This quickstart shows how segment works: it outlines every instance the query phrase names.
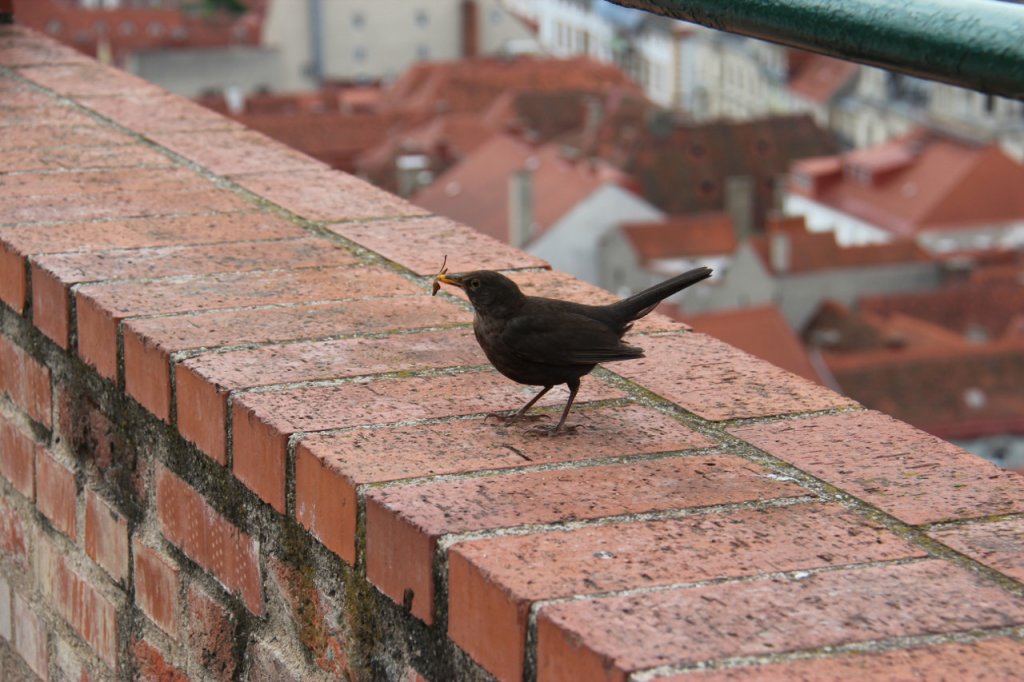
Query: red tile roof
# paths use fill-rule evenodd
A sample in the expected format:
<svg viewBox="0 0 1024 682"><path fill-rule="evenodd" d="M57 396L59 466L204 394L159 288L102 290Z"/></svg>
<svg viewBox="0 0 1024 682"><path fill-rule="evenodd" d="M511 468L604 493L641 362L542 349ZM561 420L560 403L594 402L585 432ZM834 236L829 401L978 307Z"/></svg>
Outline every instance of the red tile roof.
<svg viewBox="0 0 1024 682"><path fill-rule="evenodd" d="M570 59L520 57L515 59L499 58L483 58L444 62L420 62L407 71L386 91L381 103L382 109L401 111L407 114L414 112L426 117L442 112L469 111L483 112L500 95L508 90L553 91L577 90L599 92L621 90L639 95L642 91L617 67L581 57Z"/></svg>
<svg viewBox="0 0 1024 682"><path fill-rule="evenodd" d="M788 244L788 273L800 273L839 268L853 268L878 266L902 263L927 262L932 258L913 240L899 240L884 244L853 246L842 247L836 243L834 232L808 232L802 218L787 217L775 222L769 222L767 233L751 237L750 243L767 269L775 271L771 255L772 239L779 235L786 239Z"/></svg>
<svg viewBox="0 0 1024 682"><path fill-rule="evenodd" d="M533 170L534 221L540 233L552 226L579 202L606 183L628 186L629 178L603 161L566 158L559 145L551 144L535 147L511 135L497 134L427 187L412 197L413 202L433 212L455 219L504 242L509 242L508 211L508 180L514 172L525 169Z"/></svg>
<svg viewBox="0 0 1024 682"><path fill-rule="evenodd" d="M700 214L670 218L663 221L630 223L623 224L621 228L624 235L642 260L731 254L736 250L737 240L730 216L723 212L708 212Z"/></svg>
<svg viewBox="0 0 1024 682"><path fill-rule="evenodd" d="M753 355L817 383L823 382L811 363L803 346L777 307L773 305L764 306L722 311L690 316L673 316L692 326L694 330L716 337Z"/></svg>
<svg viewBox="0 0 1024 682"><path fill-rule="evenodd" d="M960 334L982 333L991 339L1000 338L1007 333L1011 321L1024 310L1024 269L1000 268L991 272L977 275L971 281L932 292L866 297L859 301L862 310L884 316L901 313L925 320Z"/></svg>
<svg viewBox="0 0 1024 682"><path fill-rule="evenodd" d="M859 150L835 157L793 163L790 190L901 236L911 236L920 231L997 224L1024 219L1024 167L1008 157L996 146L979 147L950 139L915 133L870 149Z"/></svg>
<svg viewBox="0 0 1024 682"><path fill-rule="evenodd" d="M17 22L46 33L86 54L96 55L99 42L108 41L115 61L120 61L128 54L138 51L184 47L191 48L221 47L231 45L260 45L267 0L246 0L249 11L239 16L222 13L207 14L184 9L137 6L130 5L113 9L84 7L74 3L57 0L29 0L17 4Z"/></svg>
<svg viewBox="0 0 1024 682"><path fill-rule="evenodd" d="M815 103L827 103L851 83L859 68L857 64L814 53L807 53L807 57L795 64L791 58L791 72L789 85L792 92Z"/></svg>

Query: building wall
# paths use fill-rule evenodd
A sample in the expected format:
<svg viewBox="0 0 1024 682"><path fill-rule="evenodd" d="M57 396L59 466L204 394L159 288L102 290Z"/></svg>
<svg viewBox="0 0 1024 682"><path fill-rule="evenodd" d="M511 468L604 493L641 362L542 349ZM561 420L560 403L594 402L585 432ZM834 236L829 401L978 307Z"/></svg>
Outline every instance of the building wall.
<svg viewBox="0 0 1024 682"><path fill-rule="evenodd" d="M788 193L784 196L783 209L786 214L805 217L808 230L814 232L834 232L837 243L841 246L851 246L886 243L894 239L891 233L878 227L798 194Z"/></svg>
<svg viewBox="0 0 1024 682"><path fill-rule="evenodd" d="M193 99L207 91L223 91L230 88L237 88L243 93L250 93L266 88L271 88L285 79L284 65L281 52L272 48L235 47L208 49L183 49L136 53L129 57L125 66L127 70L170 91Z"/></svg>
<svg viewBox="0 0 1024 682"><path fill-rule="evenodd" d="M660 220L664 214L641 198L615 185L605 184L571 210L537 240L527 246L526 251L547 261L555 268L569 273L583 280L604 287L601 271L600 244L603 238L624 222Z"/></svg>

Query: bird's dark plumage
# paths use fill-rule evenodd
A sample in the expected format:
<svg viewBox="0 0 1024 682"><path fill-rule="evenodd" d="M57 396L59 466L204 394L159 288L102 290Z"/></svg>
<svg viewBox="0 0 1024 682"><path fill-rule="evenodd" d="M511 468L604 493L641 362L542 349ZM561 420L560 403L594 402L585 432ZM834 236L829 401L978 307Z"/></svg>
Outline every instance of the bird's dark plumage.
<svg viewBox="0 0 1024 682"><path fill-rule="evenodd" d="M643 358L643 349L623 343L622 338L635 321L650 313L663 299L710 276L712 271L707 267L691 270L613 304L595 306L554 299L524 295L512 280L495 271L477 271L456 275L439 274L437 280L464 289L475 311L474 333L486 356L499 372L518 383L541 386L543 390L509 419L519 419L543 395L555 385L566 384L570 390L570 396L558 424L551 432L556 434L563 426L580 385L580 379L600 363Z"/></svg>

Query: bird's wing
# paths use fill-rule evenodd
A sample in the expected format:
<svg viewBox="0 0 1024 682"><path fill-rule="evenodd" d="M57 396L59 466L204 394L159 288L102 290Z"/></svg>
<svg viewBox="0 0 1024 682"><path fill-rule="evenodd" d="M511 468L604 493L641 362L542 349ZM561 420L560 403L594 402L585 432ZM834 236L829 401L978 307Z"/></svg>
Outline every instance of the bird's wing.
<svg viewBox="0 0 1024 682"><path fill-rule="evenodd" d="M517 317L507 323L502 334L502 342L519 357L532 362L555 365L586 365L642 357L643 351L639 348L624 344L616 333L600 322L583 315L562 311L557 314L534 314Z"/></svg>

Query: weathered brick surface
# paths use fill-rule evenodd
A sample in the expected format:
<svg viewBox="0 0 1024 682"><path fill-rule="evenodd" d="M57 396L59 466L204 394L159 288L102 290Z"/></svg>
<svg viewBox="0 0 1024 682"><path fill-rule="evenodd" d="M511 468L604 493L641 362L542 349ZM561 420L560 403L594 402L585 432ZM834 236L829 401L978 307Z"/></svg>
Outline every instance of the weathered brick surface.
<svg viewBox="0 0 1024 682"><path fill-rule="evenodd" d="M360 268L339 267L320 269L302 269L282 271L270 276L261 272L246 272L203 275L180 280L131 281L106 285L84 285L76 291L79 331L79 354L105 376L113 378L117 363L116 348L117 326L122 319L129 316L164 314L254 305L280 304L339 298L338 292L345 292L345 297L354 297L408 293L416 290L414 285L393 274L381 273L369 282ZM348 255L340 252L342 259Z"/></svg>
<svg viewBox="0 0 1024 682"><path fill-rule="evenodd" d="M1019 581L1024 582L1024 519L1014 518L984 523L977 523L934 530L929 532L932 537L960 552Z"/></svg>
<svg viewBox="0 0 1024 682"><path fill-rule="evenodd" d="M52 391L50 383L51 375L49 369L7 338L0 336L0 392L5 394L21 409L25 410L30 418L48 428L51 424L51 411Z"/></svg>
<svg viewBox="0 0 1024 682"><path fill-rule="evenodd" d="M307 171L277 172L235 175L232 179L246 189L271 201L307 219L325 221L360 220L425 215L426 211L354 177L330 169L318 169Z"/></svg>
<svg viewBox="0 0 1024 682"><path fill-rule="evenodd" d="M763 470L733 455L718 455L661 459L616 465L437 482L370 490L366 493L366 566L369 579L398 603L408 602L414 615L428 622L432 620L434 589L432 575L433 557L437 541L442 535L531 524L567 522L618 515L689 508L743 501L802 495L808 492L792 483L771 480Z"/></svg>
<svg viewBox="0 0 1024 682"><path fill-rule="evenodd" d="M912 524L1024 511L1024 478L1005 471L947 442L919 431L908 425L876 412L856 412L809 419L739 427L730 431L738 437Z"/></svg>
<svg viewBox="0 0 1024 682"><path fill-rule="evenodd" d="M615 372L638 383L701 417L714 421L776 415L854 406L854 402L706 335L693 333L676 336L652 337L637 343L644 349L646 357L638 360L616 363L609 368Z"/></svg>
<svg viewBox="0 0 1024 682"><path fill-rule="evenodd" d="M37 448L35 466L37 475L36 502L40 512L49 519L53 526L73 539L77 537L76 522L77 496L74 472L44 448Z"/></svg>
<svg viewBox="0 0 1024 682"><path fill-rule="evenodd" d="M538 681L569 679L624 680L631 672L666 665L685 665L716 658L774 653L895 637L1017 625L1024 621L1024 601L947 562L933 560L904 565L890 565L823 573L800 580L777 579L663 591L543 607L538 618Z"/></svg>
<svg viewBox="0 0 1024 682"><path fill-rule="evenodd" d="M18 510L12 501L8 501L5 497L0 497L0 550L4 550L2 554L21 568L27 568L29 564L30 538L26 520Z"/></svg>
<svg viewBox="0 0 1024 682"><path fill-rule="evenodd" d="M448 262L451 272L487 269L495 270L530 267L547 267L547 263L464 225L442 217L431 216L401 221L381 221L340 223L328 226L332 231L364 246L408 268L417 274L427 276L437 273L446 255L450 256ZM454 244L458 244L457 253L450 253Z"/></svg>
<svg viewBox="0 0 1024 682"><path fill-rule="evenodd" d="M451 638L500 679L520 679L525 648L528 607L536 601L730 577L920 556L925 553L875 524L837 506L808 503L758 511L748 510L678 519L584 527L580 529L471 541L454 545L449 552L449 592L448 631Z"/></svg>
<svg viewBox="0 0 1024 682"><path fill-rule="evenodd" d="M192 559L214 575L227 590L239 594L249 610L256 614L262 613L262 585L258 557L258 547L252 538L215 511L196 490L161 465L158 464L156 476L156 496L157 514L164 536Z"/></svg>
<svg viewBox="0 0 1024 682"><path fill-rule="evenodd" d="M556 439L527 436L530 424L504 425L483 414L518 408L536 392L484 369L460 290L430 298L429 281L447 252L451 271L503 267L529 293L599 303L616 298L518 252L316 162L208 110L20 27L0 26L0 298L5 308L0 346L0 619L0 679L60 679L477 679L480 665L501 679L519 679L525 662L546 679L687 679L1013 678L1023 664L1020 636L1000 637L1024 621L1024 603L1009 581L1022 579L1021 483L953 448L710 339L653 314L628 336L649 357L609 368L694 414L681 419L601 377L587 377L571 421L579 429ZM736 436L851 494L849 504L822 498L719 444L723 420ZM887 514L921 527L901 539L877 523ZM560 386L539 409L556 419L567 394ZM448 635L422 627L444 608ZM446 605L433 595L437 572L445 571ZM285 442L295 434L294 472L286 467ZM78 352L97 373L38 336ZM121 389L164 422L160 424L119 393ZM198 443L216 462L197 454L180 436ZM531 607L538 629L527 632Z"/></svg>
<svg viewBox="0 0 1024 682"><path fill-rule="evenodd" d="M35 498L35 490L34 481L36 450L39 446L32 439L21 432L16 425L0 415L0 475L7 479L16 490L30 500Z"/></svg>
<svg viewBox="0 0 1024 682"><path fill-rule="evenodd" d="M45 624L25 599L20 594L15 593L13 599L13 615L16 625L14 629L14 644L17 651L34 673L44 680L48 679L48 672L49 658L47 646L47 628Z"/></svg>
<svg viewBox="0 0 1024 682"><path fill-rule="evenodd" d="M328 547L349 561L354 561L357 487L363 484L479 470L520 467L535 464L711 447L716 441L687 429L680 423L652 409L632 406L577 411L573 421L581 426L572 439L552 440L529 435L522 427L502 427L493 420L480 419L386 429L360 430L309 436L299 443L296 454L296 518Z"/></svg>
<svg viewBox="0 0 1024 682"><path fill-rule="evenodd" d="M970 680L1010 680L1018 676L1024 661L1024 642L1000 637L968 643L952 643L886 652L854 653L813 660L801 660L719 670L697 671L653 678L660 682L758 682L762 680L813 680L817 682L846 682L850 680L933 680L949 679Z"/></svg>
<svg viewBox="0 0 1024 682"><path fill-rule="evenodd" d="M248 173L263 173L268 168L283 171L323 170L323 164L283 144L252 130L225 129L181 132L158 132L149 136L157 143L220 175L234 175Z"/></svg>
<svg viewBox="0 0 1024 682"><path fill-rule="evenodd" d="M119 513L93 490L87 489L85 493L85 506L84 529L86 553L109 573L114 580L121 581L127 578L129 561L128 548L128 528L127 519Z"/></svg>
<svg viewBox="0 0 1024 682"><path fill-rule="evenodd" d="M191 659L219 680L231 680L238 665L235 640L238 621L234 614L194 582L189 587L187 599L188 611L187 625L188 629L186 645Z"/></svg>
<svg viewBox="0 0 1024 682"><path fill-rule="evenodd" d="M132 645L132 655L135 666L135 674L142 680L159 680L159 682L186 682L190 679L184 672L168 663L163 654L150 643L144 640L139 640Z"/></svg>
<svg viewBox="0 0 1024 682"><path fill-rule="evenodd" d="M180 583L178 567L171 559L157 550L137 541L133 543L134 563L135 601L142 611L160 628L173 637L177 637L179 628L178 620Z"/></svg>
<svg viewBox="0 0 1024 682"><path fill-rule="evenodd" d="M100 658L113 668L116 664L119 621L115 605L94 586L92 582L69 566L61 549L44 537L39 537L36 546L36 575L42 594L53 608L92 648Z"/></svg>
<svg viewBox="0 0 1024 682"><path fill-rule="evenodd" d="M167 420L170 413L170 357L172 353L192 349L258 342L273 342L441 326L468 322L471 318L467 312L441 299L418 296L391 297L384 306L378 299L356 300L229 311L215 311L179 316L131 319L124 322L125 383L127 392L157 416Z"/></svg>

